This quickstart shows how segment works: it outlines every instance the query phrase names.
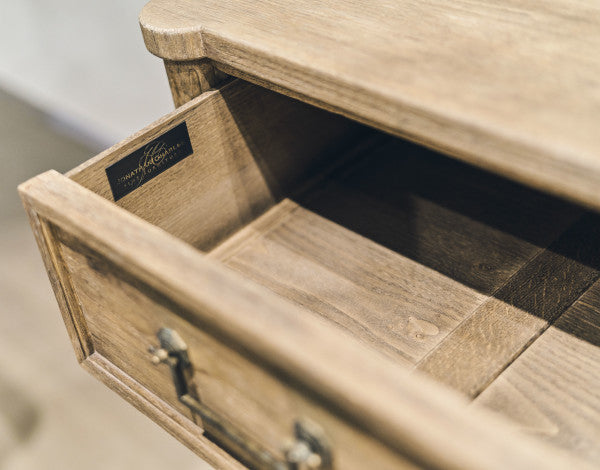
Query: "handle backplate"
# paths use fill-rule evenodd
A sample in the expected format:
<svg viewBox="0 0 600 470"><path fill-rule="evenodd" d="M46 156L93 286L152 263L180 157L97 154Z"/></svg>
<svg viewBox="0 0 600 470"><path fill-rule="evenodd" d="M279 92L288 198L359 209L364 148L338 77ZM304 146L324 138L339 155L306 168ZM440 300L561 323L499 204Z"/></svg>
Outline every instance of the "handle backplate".
<svg viewBox="0 0 600 470"><path fill-rule="evenodd" d="M329 445L320 427L307 419L297 419L294 424L294 441L282 448L283 459L276 456L255 440L241 433L233 426L215 413L198 399L188 385L187 375L193 371L186 344L178 333L172 329L161 328L156 335L160 343L160 348L151 347L152 362L156 364L166 363L170 368L175 388L179 401L185 405L202 420L205 436L225 449L248 467L264 470L332 470L332 457Z"/></svg>

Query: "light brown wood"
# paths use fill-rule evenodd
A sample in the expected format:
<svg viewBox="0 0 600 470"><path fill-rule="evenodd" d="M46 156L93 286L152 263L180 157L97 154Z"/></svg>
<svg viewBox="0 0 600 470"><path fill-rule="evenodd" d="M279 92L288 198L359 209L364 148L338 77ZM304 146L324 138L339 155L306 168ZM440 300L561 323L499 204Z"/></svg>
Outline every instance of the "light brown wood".
<svg viewBox="0 0 600 470"><path fill-rule="evenodd" d="M599 221L588 215L570 226L581 215L579 210L561 202L535 194L491 176L442 159L406 144L392 142L367 149L359 163L328 180L324 187L298 199L300 203L284 201L211 252L219 260L284 297L327 318L365 343L402 363L409 364L471 397L475 397L492 381L599 277Z"/></svg>
<svg viewBox="0 0 600 470"><path fill-rule="evenodd" d="M510 418L525 432L561 447L568 448L597 466L600 461L600 355L600 283L597 282L495 381L475 401L475 406L490 408Z"/></svg>
<svg viewBox="0 0 600 470"><path fill-rule="evenodd" d="M83 368L157 423L173 436L186 445L199 456L217 469L232 470L241 470L245 468L225 451L202 435L202 429L193 422L176 411L159 397L141 385L98 353L94 352L81 363Z"/></svg>
<svg viewBox="0 0 600 470"><path fill-rule="evenodd" d="M132 279L147 292L152 291L169 300L168 307L179 318L240 352L262 369L277 378L285 378L286 386L309 394L336 419L341 419L402 457L428 468L585 468L583 464L521 436L517 436L500 421L484 413L468 410L464 401L450 392L421 377L413 376L405 369L360 344L354 339L306 313L304 309L295 306L208 259L192 247L55 172L48 172L22 185L20 189L27 204L34 209L39 217L66 233L93 252L102 253L115 275ZM110 283L106 286L120 292L118 284Z"/></svg>
<svg viewBox="0 0 600 470"><path fill-rule="evenodd" d="M310 395L304 395L245 358L232 347L197 329L180 317L167 299L161 298L160 294L141 285L133 285L101 256L86 249L78 241L61 232L59 239L80 301L86 312L86 319L96 354L129 376L149 392L167 402L173 409L190 419L190 411L178 401L168 367L151 365L149 346L157 345L156 332L163 326L180 332L189 347L189 353L195 369L193 378L200 400L228 422L236 426L250 439L257 439L273 454L281 457L283 444L292 438L294 420L302 416L320 424L334 449L337 469L362 469L373 466L379 469L416 468L376 441L355 430L309 399Z"/></svg>
<svg viewBox="0 0 600 470"><path fill-rule="evenodd" d="M525 326L533 314L555 318L597 277L597 272L564 260L543 248L578 218L579 211L566 203L548 198L389 137L359 153L355 161L293 200L284 201L216 248L209 255L282 296L327 319L398 362L418 365L438 379L470 395L469 384L487 385L494 363L501 371L542 328L543 319L529 329ZM577 240L590 250L582 255L589 262L599 250L594 231L587 226L573 229L570 249ZM515 313L513 328L502 328L496 323L506 317L505 302L539 297L534 306L520 302L521 309ZM490 336L477 340L482 328L472 328L474 318L487 325ZM571 268L570 274L553 279L566 266ZM488 345L507 341L504 349ZM455 347L445 360L440 353ZM463 329L472 336L457 338ZM535 291L549 291L545 298ZM437 346L436 353L423 360ZM581 234L590 234L584 242Z"/></svg>
<svg viewBox="0 0 600 470"><path fill-rule="evenodd" d="M440 345L418 364L418 369L473 398L480 393L555 320L589 288L600 277L600 221L595 217L587 215L572 226L544 251L529 262L447 337Z"/></svg>
<svg viewBox="0 0 600 470"><path fill-rule="evenodd" d="M22 185L20 189L77 355L84 366L218 468L243 468L229 454L208 439L201 421L178 401L168 368L151 365L149 349L159 328L166 326L178 330L190 347L197 398L247 439L280 456L295 419L307 417L321 425L334 446L335 468L574 468L584 468L575 455L566 456L518 433L505 423L469 406L467 399L413 371L415 367L472 398L489 386L494 391L528 355L528 345L544 344L549 324L569 317L565 312L599 278L599 222L580 208L275 93L235 79L218 90L207 91L135 135L62 176L50 171ZM192 154L114 203L104 170L185 121L193 149ZM570 433L590 443L594 421L585 422L585 400L568 410L582 429ZM570 395L580 397L589 382L577 379ZM577 439L563 438L557 444L577 452ZM538 408L545 409L550 401L543 394ZM586 443L586 456L594 462L595 456Z"/></svg>
<svg viewBox="0 0 600 470"><path fill-rule="evenodd" d="M182 415L176 412L161 399L141 385L96 352L79 299L79 295L75 293L71 275L66 265L63 253L64 247L57 238L56 228L45 219L40 218L34 207L24 198L25 207L37 242L62 314L64 322L78 360L83 367L132 404L156 421L175 437L188 446L202 458L219 469L242 469L241 465L224 451L202 436L202 430Z"/></svg>
<svg viewBox="0 0 600 470"><path fill-rule="evenodd" d="M230 234L255 218L321 168L330 154L350 146L366 133L359 125L236 79L219 90L206 92L202 96L162 118L138 133L86 162L68 173L73 180L109 200L113 199L105 171L108 166L147 144L178 124L186 121L194 153L119 200L118 205L203 250L209 249Z"/></svg>
<svg viewBox="0 0 600 470"><path fill-rule="evenodd" d="M143 9L139 19L146 44L150 52L169 60L197 60L204 57L214 61L221 70L337 112L542 189L600 208L600 134L597 128L600 103L600 12L596 4L567 0L527 3L515 0L501 3L473 0L459 3L437 0L413 2L361 1L338 2L317 0L295 1L152 0Z"/></svg>
<svg viewBox="0 0 600 470"><path fill-rule="evenodd" d="M77 302L72 283L65 266L56 240L53 232L47 221L40 219L35 209L24 200L25 208L50 281L77 359L80 362L91 353L92 347L80 307Z"/></svg>
<svg viewBox="0 0 600 470"><path fill-rule="evenodd" d="M189 61L173 61L165 60L165 67L175 106L178 107L206 92L214 88L218 88L228 79L227 75L215 68L211 62L207 60Z"/></svg>

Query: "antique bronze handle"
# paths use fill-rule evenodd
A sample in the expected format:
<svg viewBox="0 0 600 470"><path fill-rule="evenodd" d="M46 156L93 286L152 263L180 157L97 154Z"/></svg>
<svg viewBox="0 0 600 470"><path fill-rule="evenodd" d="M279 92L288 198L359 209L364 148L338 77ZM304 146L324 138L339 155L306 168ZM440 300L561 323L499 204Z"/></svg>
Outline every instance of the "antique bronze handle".
<svg viewBox="0 0 600 470"><path fill-rule="evenodd" d="M307 420L299 419L294 424L294 441L283 448L284 459L278 458L254 440L245 436L207 407L191 393L186 375L193 370L189 357L187 345L176 331L164 327L156 334L160 343L160 348L151 347L152 363L157 364L166 363L170 368L178 400L201 418L205 436L222 447L250 468L270 470L332 470L332 460L329 446L319 426Z"/></svg>

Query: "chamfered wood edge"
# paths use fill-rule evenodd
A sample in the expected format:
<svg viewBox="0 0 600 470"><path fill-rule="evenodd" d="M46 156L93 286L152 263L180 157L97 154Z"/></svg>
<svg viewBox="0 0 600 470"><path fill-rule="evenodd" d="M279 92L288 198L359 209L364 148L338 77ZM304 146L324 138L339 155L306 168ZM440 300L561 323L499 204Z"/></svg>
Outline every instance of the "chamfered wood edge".
<svg viewBox="0 0 600 470"><path fill-rule="evenodd" d="M240 470L246 468L222 449L202 435L202 429L191 421L184 418L176 412L173 408L137 382L98 353L95 352L84 360L81 364L83 368L130 403L137 409L152 419L173 436L210 464L219 469L236 469Z"/></svg>
<svg viewBox="0 0 600 470"><path fill-rule="evenodd" d="M358 344L355 339L314 318L304 315L302 310L210 260L190 246L111 203L54 171L49 171L22 184L19 189L23 198L40 216L86 242L91 248L99 251L120 268L173 299L185 310L193 313L191 320L196 326L212 329L261 360L265 365L290 376L336 413L406 457L428 468L494 469L507 468L586 468L586 464L569 455L518 434L512 427L491 414L468 408L462 397L420 376L416 376L384 357ZM311 338L310 346L306 344L306 338Z"/></svg>
<svg viewBox="0 0 600 470"><path fill-rule="evenodd" d="M74 349L79 364L94 351L90 336L87 331L81 310L75 296L74 289L60 251L60 247L47 221L40 218L34 208L27 200L23 198L25 209L29 219L32 230L40 252L68 334Z"/></svg>
<svg viewBox="0 0 600 470"><path fill-rule="evenodd" d="M146 47L152 53L166 60L179 61L211 60L223 72L243 79L414 142L533 187L585 205L595 210L600 210L600 168L588 154L583 165L579 150L567 148L554 148L528 136L518 136L487 123L470 120L466 117L448 114L442 109L431 109L411 101L411 97L390 100L383 90L372 90L367 83L348 83L324 70L316 70L285 57L278 57L207 29L190 18L180 27L161 25L150 3L141 10L139 20Z"/></svg>
<svg viewBox="0 0 600 470"><path fill-rule="evenodd" d="M220 469L242 469L246 468L219 447L204 437L199 426L183 417L170 406L108 361L93 349L92 341L87 329L85 320L75 293L68 270L63 260L60 245L49 222L41 218L25 196L20 186L19 190L37 243L78 362L87 371L156 422L168 432L210 464Z"/></svg>
<svg viewBox="0 0 600 470"><path fill-rule="evenodd" d="M187 27L173 28L164 28L153 26L146 22L144 15L144 9L142 9L139 20L144 42L149 52L165 60L180 61L196 60L206 58L206 53L203 42L202 33L202 28L198 25L192 25Z"/></svg>
<svg viewBox="0 0 600 470"><path fill-rule="evenodd" d="M165 60L164 64L175 107L177 108L206 92L212 89L218 88L224 85L230 77L216 68L213 63L208 60L184 61L185 62Z"/></svg>

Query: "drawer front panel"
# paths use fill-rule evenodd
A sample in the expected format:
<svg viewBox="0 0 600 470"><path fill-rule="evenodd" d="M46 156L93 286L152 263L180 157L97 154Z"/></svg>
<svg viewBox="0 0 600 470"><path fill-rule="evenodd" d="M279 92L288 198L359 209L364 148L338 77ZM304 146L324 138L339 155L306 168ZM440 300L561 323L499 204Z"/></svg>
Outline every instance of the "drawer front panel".
<svg viewBox="0 0 600 470"><path fill-rule="evenodd" d="M187 344L193 371L190 384L201 403L221 418L223 423L278 458L283 459L283 449L293 438L294 423L299 419L308 419L322 428L333 453L333 468L354 469L374 468L383 469L415 467L384 446L309 399L311 391L295 389L292 380L258 365L225 339L216 337L208 331L201 331L185 320L185 312L159 292L125 276L105 259L62 231L56 229L64 259L70 273L75 293L82 310L94 350L182 414L201 423L178 399L169 369L166 365L153 365L149 348L158 346L157 333L161 328L168 328L178 332Z"/></svg>
<svg viewBox="0 0 600 470"><path fill-rule="evenodd" d="M77 355L83 366L218 468L244 468L209 439L201 426L194 423L188 409L181 406L165 365L151 366L149 348L158 346L156 332L165 327L180 331L195 369L189 378L197 395L226 428L279 459L296 420L306 419L320 426L333 454L333 468L411 468L404 459L426 468L486 469L523 468L587 468L583 464L521 435L497 418L469 407L457 396L393 363L324 322L307 315L305 311L242 278L176 238L129 213L56 172L48 172L21 185L20 190Z"/></svg>

